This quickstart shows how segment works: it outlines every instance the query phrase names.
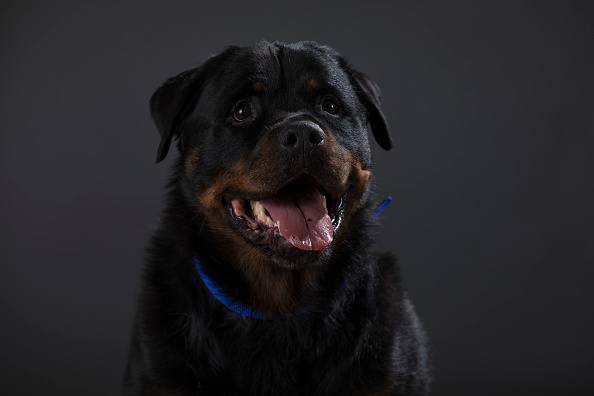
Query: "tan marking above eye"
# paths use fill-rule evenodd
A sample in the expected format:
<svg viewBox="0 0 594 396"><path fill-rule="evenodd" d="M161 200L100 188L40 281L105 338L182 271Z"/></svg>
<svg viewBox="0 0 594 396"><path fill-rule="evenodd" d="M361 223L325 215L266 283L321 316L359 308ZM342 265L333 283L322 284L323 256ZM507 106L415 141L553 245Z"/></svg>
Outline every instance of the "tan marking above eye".
<svg viewBox="0 0 594 396"><path fill-rule="evenodd" d="M261 92L266 90L266 86L263 81L259 80L255 82L254 81L253 87L255 91Z"/></svg>
<svg viewBox="0 0 594 396"><path fill-rule="evenodd" d="M313 79L308 79L307 82L307 86L308 90L315 90L319 87L319 83L317 80Z"/></svg>

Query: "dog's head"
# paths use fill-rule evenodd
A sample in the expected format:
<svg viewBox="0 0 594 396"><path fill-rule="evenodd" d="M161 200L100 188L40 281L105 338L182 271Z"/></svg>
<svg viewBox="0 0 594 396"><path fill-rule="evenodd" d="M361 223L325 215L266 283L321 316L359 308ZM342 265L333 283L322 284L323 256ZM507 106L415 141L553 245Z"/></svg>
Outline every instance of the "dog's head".
<svg viewBox="0 0 594 396"><path fill-rule="evenodd" d="M179 182L190 205L204 221L229 259L235 261L270 262L285 269L324 263L332 253L333 246L338 240L348 238L349 223L365 201L368 189L371 162L368 135L370 131L383 149L391 149L392 143L381 107L378 86L363 74L351 68L339 54L330 48L311 42L291 44L261 42L252 47L232 47L208 59L200 66L171 78L155 92L151 99L151 112L161 135L157 156L158 163L167 155L172 139L177 138L181 154Z"/></svg>

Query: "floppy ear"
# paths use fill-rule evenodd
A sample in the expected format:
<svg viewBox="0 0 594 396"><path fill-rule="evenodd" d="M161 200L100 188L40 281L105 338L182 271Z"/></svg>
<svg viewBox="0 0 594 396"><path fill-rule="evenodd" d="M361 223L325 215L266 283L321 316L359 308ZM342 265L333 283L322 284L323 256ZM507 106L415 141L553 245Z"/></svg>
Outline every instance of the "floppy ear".
<svg viewBox="0 0 594 396"><path fill-rule="evenodd" d="M346 67L359 98L365 107L368 113L368 121L372 131L373 135L377 142L383 149L388 150L392 149L393 145L391 136L388 127L386 119L381 109L381 92L379 86L366 75L347 66Z"/></svg>
<svg viewBox="0 0 594 396"><path fill-rule="evenodd" d="M152 94L150 101L150 110L153 119L161 136L161 140L158 148L156 162L162 161L167 155L172 139L179 136L178 126L199 94L202 84L202 74L203 66L189 70L185 71L169 79Z"/></svg>
<svg viewBox="0 0 594 396"><path fill-rule="evenodd" d="M232 53L239 47L229 46L219 54L208 57L200 66L183 72L169 79L152 94L150 101L150 110L153 119L161 136L161 140L158 149L156 163L162 161L167 155L172 139L179 136L179 125L197 103L205 82L213 69L217 67Z"/></svg>

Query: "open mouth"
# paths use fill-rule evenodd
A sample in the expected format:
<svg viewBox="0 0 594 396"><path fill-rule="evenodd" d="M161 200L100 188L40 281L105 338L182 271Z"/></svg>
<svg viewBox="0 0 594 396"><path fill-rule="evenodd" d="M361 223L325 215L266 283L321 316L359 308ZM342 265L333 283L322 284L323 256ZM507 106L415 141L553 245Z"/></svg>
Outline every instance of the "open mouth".
<svg viewBox="0 0 594 396"><path fill-rule="evenodd" d="M333 199L313 178L306 176L301 176L274 194L258 200L233 197L229 203L229 211L234 221L244 236L254 244L271 246L288 244L297 249L308 251L320 251L330 245L342 219L343 209L343 197Z"/></svg>

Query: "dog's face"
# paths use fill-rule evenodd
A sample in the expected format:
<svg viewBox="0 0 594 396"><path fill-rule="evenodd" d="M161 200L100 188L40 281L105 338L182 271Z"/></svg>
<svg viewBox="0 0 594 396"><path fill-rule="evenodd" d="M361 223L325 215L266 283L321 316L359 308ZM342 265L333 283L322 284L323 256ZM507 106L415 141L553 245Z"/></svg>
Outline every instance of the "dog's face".
<svg viewBox="0 0 594 396"><path fill-rule="evenodd" d="M354 70L332 49L308 42L287 45L263 42L251 47L232 47L208 60L200 67L185 72L167 81L151 98L151 111L162 136L157 161L163 160L173 137L177 137L182 158L179 180L190 206L200 213L227 258L234 261L265 262L284 268L294 268L325 263L338 240L348 238L350 221L365 199L369 181L371 163L368 132L372 132L383 149L392 148L384 116L379 107L379 89L364 75Z"/></svg>

